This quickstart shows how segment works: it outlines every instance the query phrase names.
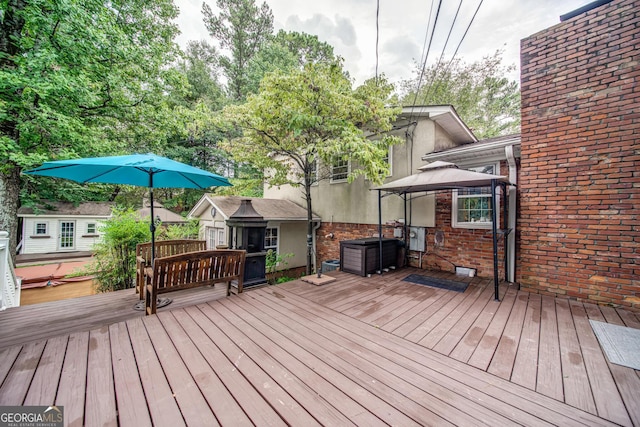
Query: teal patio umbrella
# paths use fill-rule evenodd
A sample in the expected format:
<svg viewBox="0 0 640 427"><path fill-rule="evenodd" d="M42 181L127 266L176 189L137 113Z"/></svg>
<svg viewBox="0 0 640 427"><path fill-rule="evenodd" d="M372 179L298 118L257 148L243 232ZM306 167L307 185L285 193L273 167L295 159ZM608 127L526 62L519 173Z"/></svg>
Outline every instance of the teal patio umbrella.
<svg viewBox="0 0 640 427"><path fill-rule="evenodd" d="M155 258L155 236L153 188L182 188L205 189L216 186L229 186L233 185L225 177L163 157L152 154L134 154L129 155L63 160L46 162L40 167L23 172L27 174L61 178L83 183L100 183L130 185L149 188L151 207L152 262Z"/></svg>

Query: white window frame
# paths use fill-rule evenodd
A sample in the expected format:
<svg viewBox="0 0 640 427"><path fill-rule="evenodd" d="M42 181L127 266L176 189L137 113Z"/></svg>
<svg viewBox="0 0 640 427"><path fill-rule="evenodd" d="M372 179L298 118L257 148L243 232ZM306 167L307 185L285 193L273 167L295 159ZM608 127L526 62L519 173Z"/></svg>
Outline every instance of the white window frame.
<svg viewBox="0 0 640 427"><path fill-rule="evenodd" d="M280 227L278 226L268 226L265 231L265 237L264 248L266 252L270 249L275 250L277 254L279 250L280 232ZM275 240L275 245L271 244L272 245L267 245L268 239L272 239L275 237L268 235L270 234L270 230L274 230L276 231Z"/></svg>
<svg viewBox="0 0 640 427"><path fill-rule="evenodd" d="M490 211L488 213L488 217L486 221L458 221L458 215L461 201L465 199L480 198L484 198L488 200L488 208L491 209L491 199L492 197L490 187L480 187L483 189L489 189L488 193L476 194L468 194L470 195L460 194L460 190L452 190L452 216L451 220L453 228L482 229L492 229L492 223ZM489 166L493 166L493 172L488 172L499 176L500 163L487 163L470 167L465 167L465 169L480 172L485 168ZM496 191L496 217L499 225L500 221L500 195L499 191Z"/></svg>
<svg viewBox="0 0 640 427"><path fill-rule="evenodd" d="M34 236L48 236L49 234L49 225L47 221L41 221L39 222L34 222L34 226L33 233ZM44 228L44 232L40 233L38 231L38 226L43 224Z"/></svg>
<svg viewBox="0 0 640 427"><path fill-rule="evenodd" d="M223 246L227 244L226 239L226 232L225 228L206 226L205 230L207 245L210 250L216 249L219 246Z"/></svg>
<svg viewBox="0 0 640 427"><path fill-rule="evenodd" d="M319 185L319 160L316 158L311 164L311 165L316 167L312 169L311 174L314 176L313 181L311 185L315 186Z"/></svg>
<svg viewBox="0 0 640 427"><path fill-rule="evenodd" d="M331 174L330 183L340 183L347 182L350 171L350 162L347 160L337 159L331 162ZM333 178L336 174L334 169L339 167L340 168L346 168L346 172L340 172L340 176L341 174L347 175L343 178ZM340 162L341 164L340 166L335 166L336 162ZM342 163L347 163L343 165Z"/></svg>
<svg viewBox="0 0 640 427"><path fill-rule="evenodd" d="M389 165L389 172L387 176L387 177L391 177L393 174L393 146L389 146L388 150L387 157L382 160L386 161Z"/></svg>
<svg viewBox="0 0 640 427"><path fill-rule="evenodd" d="M86 224L86 234L90 235L94 235L97 234L97 223L93 222Z"/></svg>

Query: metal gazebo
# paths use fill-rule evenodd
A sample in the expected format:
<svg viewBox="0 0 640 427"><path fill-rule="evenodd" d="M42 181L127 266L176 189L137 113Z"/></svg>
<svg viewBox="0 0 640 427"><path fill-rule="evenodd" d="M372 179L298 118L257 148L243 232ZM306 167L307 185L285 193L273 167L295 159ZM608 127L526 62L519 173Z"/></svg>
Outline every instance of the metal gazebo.
<svg viewBox="0 0 640 427"><path fill-rule="evenodd" d="M506 185L512 185L505 176L489 174L460 169L455 164L441 161L436 161L420 168L420 172L385 184L372 190L378 190L378 215L380 259L380 274L382 270L382 192L403 196L404 201L405 219L407 208L407 194L422 192L429 192L441 190L448 190L479 187L491 187L491 193L493 252L494 285L495 299L499 301L498 256L498 234L503 234L505 238L505 254L507 250L507 243L506 236L511 230L498 230L497 215L496 190L498 186L501 186L506 197ZM503 204L505 219L507 215L507 204L505 199ZM507 268L507 260L505 256L505 275ZM405 222L405 237L407 226Z"/></svg>

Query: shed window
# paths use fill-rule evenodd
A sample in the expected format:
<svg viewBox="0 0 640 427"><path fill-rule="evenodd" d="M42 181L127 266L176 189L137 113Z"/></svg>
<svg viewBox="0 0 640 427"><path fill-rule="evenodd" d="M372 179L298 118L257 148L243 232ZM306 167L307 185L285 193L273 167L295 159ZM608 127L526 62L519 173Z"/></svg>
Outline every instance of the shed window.
<svg viewBox="0 0 640 427"><path fill-rule="evenodd" d="M48 230L47 223L45 222L38 222L40 223L35 223L35 229L34 234L40 236L46 235L48 234Z"/></svg>
<svg viewBox="0 0 640 427"><path fill-rule="evenodd" d="M492 213L491 209L492 203L491 187L473 187L453 191L452 204L452 223L453 227L466 228L491 228L492 224ZM493 174L498 170L498 165L492 164L478 167L466 168L469 170L482 173Z"/></svg>
<svg viewBox="0 0 640 427"><path fill-rule="evenodd" d="M277 251L278 241L278 228L276 227L268 227L267 229L266 227L265 238L265 250L271 249L275 251Z"/></svg>
<svg viewBox="0 0 640 427"><path fill-rule="evenodd" d="M86 230L86 234L96 234L96 223L88 223L87 226Z"/></svg>

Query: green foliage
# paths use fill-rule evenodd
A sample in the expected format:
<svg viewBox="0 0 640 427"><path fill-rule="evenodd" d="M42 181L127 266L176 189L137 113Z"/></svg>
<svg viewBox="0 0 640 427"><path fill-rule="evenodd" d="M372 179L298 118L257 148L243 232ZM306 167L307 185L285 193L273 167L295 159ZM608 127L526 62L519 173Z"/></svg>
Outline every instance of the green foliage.
<svg viewBox="0 0 640 427"><path fill-rule="evenodd" d="M219 42L222 49L227 49L231 53L230 57L220 56L220 64L229 82L229 91L232 98L237 101L243 100L246 94L247 78L247 65L251 59L258 51L273 31L273 13L265 2L259 8L253 0L217 0L216 5L220 12L216 15L208 4L203 3L204 23L211 36Z"/></svg>
<svg viewBox="0 0 640 427"><path fill-rule="evenodd" d="M464 63L459 58L449 63L440 63L425 70L420 91L416 94L415 89L420 78L421 70L417 67L415 78L402 82L402 89L405 94L402 99L404 105L439 105L448 104L453 105L462 119L472 130L478 138L487 138L519 132L520 122L520 96L518 84L515 80L510 80L505 76L514 69L514 66L502 67L502 52L498 51L492 55L470 64Z"/></svg>
<svg viewBox="0 0 640 427"><path fill-rule="evenodd" d="M98 292L105 292L135 287L135 249L137 244L151 241L151 235L148 222L142 221L138 214L130 209L114 209L112 217L101 226L101 230L104 234L102 242L95 246L95 259L90 268L96 274L97 288Z"/></svg>
<svg viewBox="0 0 640 427"><path fill-rule="evenodd" d="M384 135L377 138L367 138L372 134L377 134L390 130L399 109L387 107L393 87L382 77L376 81L372 79L354 90L342 71L341 63L337 61L330 64L322 63L307 64L302 70L294 70L288 73L277 71L264 76L258 95L249 96L245 104L225 107L225 117L244 132L242 136L222 145L233 154L236 161L250 163L265 172L265 180L272 185L311 185L313 178L311 173L315 160L329 164L336 158L353 161L356 165L350 169L349 180L362 174L378 184L388 173L388 164L382 160L387 154L389 145L399 142L397 138Z"/></svg>
<svg viewBox="0 0 640 427"><path fill-rule="evenodd" d="M276 251L269 249L266 254L266 270L268 283L271 285L282 282L277 281L283 277L277 278L275 277L275 273L280 269L284 269L288 264L287 260L295 255L292 253L280 254Z"/></svg>
<svg viewBox="0 0 640 427"><path fill-rule="evenodd" d="M285 72L297 69L302 69L307 63L330 62L335 61L332 45L319 41L317 36L304 33L280 31L276 35L271 37L248 63L247 82L246 94L254 94L258 92L260 83L266 74L278 70Z"/></svg>
<svg viewBox="0 0 640 427"><path fill-rule="evenodd" d="M200 224L198 219L189 219L185 225L173 224L163 229L161 233L162 237L168 240L181 239L197 239L199 235Z"/></svg>
<svg viewBox="0 0 640 427"><path fill-rule="evenodd" d="M178 51L173 39L178 31L173 21L178 12L171 0L106 2L98 0L78 0L56 1L35 0L2 2L0 14L0 194L4 194L4 202L0 210L0 229L15 230L22 182L19 171L34 167L47 160L149 151L161 152L166 139L166 134L175 124L164 95L185 84L184 77L167 67ZM75 184L49 180L28 180L21 191L25 199L84 200L103 200L108 197L113 189L105 186L82 190ZM11 232L12 239L18 233Z"/></svg>

